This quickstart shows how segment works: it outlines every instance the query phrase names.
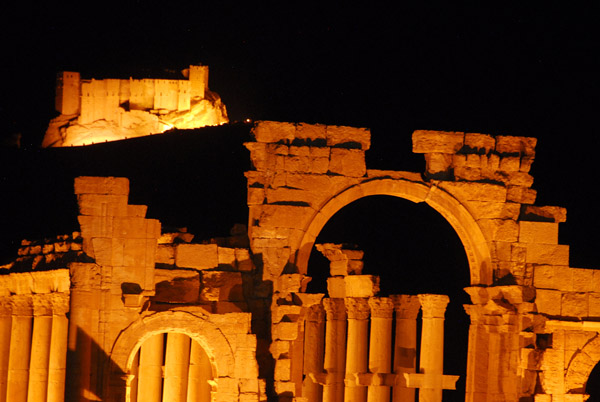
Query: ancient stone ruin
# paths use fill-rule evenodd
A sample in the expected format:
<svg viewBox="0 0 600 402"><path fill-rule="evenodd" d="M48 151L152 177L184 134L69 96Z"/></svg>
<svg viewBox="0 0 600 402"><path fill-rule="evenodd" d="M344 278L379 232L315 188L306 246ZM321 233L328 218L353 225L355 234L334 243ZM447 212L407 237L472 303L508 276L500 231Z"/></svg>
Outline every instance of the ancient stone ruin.
<svg viewBox="0 0 600 402"><path fill-rule="evenodd" d="M208 85L209 67L200 65L192 65L182 71L182 77L175 79L135 78L123 79L82 79L79 72L62 72L57 75L55 109L61 115L51 120L42 143L42 147L80 146L162 133L172 128L187 129L224 124L228 122L226 109L218 94L209 90Z"/></svg>
<svg viewBox="0 0 600 402"><path fill-rule="evenodd" d="M600 359L600 270L569 267L569 245L558 244L558 225L566 219L565 208L535 205L536 195L529 172L535 156L536 139L468 133L414 131L413 152L425 155L426 172L369 170L364 157L371 144L367 129L264 121L255 124L248 144L252 167L247 173L248 226L237 225L230 238L201 242L184 230L164 232L158 219L146 219L146 206L129 204L129 179L117 177L78 177L73 184L79 207L79 231L43 242L24 241L14 262L3 267L0 277L0 401L232 401L361 402L415 401L442 401L442 389L453 389L460 373L443 372L446 296L437 294L379 296L379 277L363 274L363 251L340 244L320 244L315 247L331 262L326 294L306 293L309 255L322 228L337 211L354 201L372 195L387 195L429 205L446 219L460 237L469 263L471 304L463 306L470 317L465 401L585 401L587 378Z"/></svg>

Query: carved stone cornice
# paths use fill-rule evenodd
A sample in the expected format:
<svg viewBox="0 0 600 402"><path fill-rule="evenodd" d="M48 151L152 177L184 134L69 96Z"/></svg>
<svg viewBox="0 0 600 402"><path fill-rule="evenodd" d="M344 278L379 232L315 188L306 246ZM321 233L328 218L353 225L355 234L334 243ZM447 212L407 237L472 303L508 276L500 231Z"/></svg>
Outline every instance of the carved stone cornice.
<svg viewBox="0 0 600 402"><path fill-rule="evenodd" d="M35 294L32 296L33 314L35 316L51 316L53 311L51 294Z"/></svg>
<svg viewBox="0 0 600 402"><path fill-rule="evenodd" d="M371 311L371 316L374 318L381 318L392 319L394 310L394 304L390 298L386 297L371 297L368 301Z"/></svg>
<svg viewBox="0 0 600 402"><path fill-rule="evenodd" d="M316 304L311 306L307 309L306 316L306 321L317 322L323 322L325 318L325 310L323 306L324 305Z"/></svg>
<svg viewBox="0 0 600 402"><path fill-rule="evenodd" d="M70 309L70 298L68 293L51 293L51 302L53 311L53 315L57 315L60 316L64 315L68 313Z"/></svg>
<svg viewBox="0 0 600 402"><path fill-rule="evenodd" d="M396 319L411 319L416 320L418 314L421 306L418 295L391 295L390 298L392 300L396 314Z"/></svg>
<svg viewBox="0 0 600 402"><path fill-rule="evenodd" d="M348 319L363 320L368 320L371 312L367 298L358 298L351 297L345 298L345 302L348 318Z"/></svg>
<svg viewBox="0 0 600 402"><path fill-rule="evenodd" d="M427 294L420 294L419 297L423 313L423 318L444 318L447 305L449 302L449 298L447 295Z"/></svg>
<svg viewBox="0 0 600 402"><path fill-rule="evenodd" d="M346 320L346 311L344 303L344 299L338 298L324 298L323 301L323 306L325 310L328 321L337 320Z"/></svg>

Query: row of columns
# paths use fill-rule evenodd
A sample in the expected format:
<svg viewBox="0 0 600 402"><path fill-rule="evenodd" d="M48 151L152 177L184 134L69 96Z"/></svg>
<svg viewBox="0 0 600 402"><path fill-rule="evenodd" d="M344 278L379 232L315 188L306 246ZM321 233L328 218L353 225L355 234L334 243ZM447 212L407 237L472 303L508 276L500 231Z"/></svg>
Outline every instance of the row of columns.
<svg viewBox="0 0 600 402"><path fill-rule="evenodd" d="M132 402L166 402L209 401L211 397L212 366L207 355L201 346L187 335L180 333L160 333L152 336L143 343L134 359L132 374L135 376L129 388L130 396L128 400Z"/></svg>
<svg viewBox="0 0 600 402"><path fill-rule="evenodd" d="M49 294L15 295L0 300L0 402L58 402L64 400L68 329L68 294L50 293Z"/></svg>
<svg viewBox="0 0 600 402"><path fill-rule="evenodd" d="M305 377L302 396L311 401L324 402L389 402L391 395L394 402L414 401L416 388L421 388L420 401L441 401L441 389L452 387L458 377L443 376L443 325L445 308L448 302L447 296L437 295L396 295L391 297L351 298L334 298L324 299L322 305L310 306L305 323L305 353L304 367ZM416 373L417 327L416 318L421 306L423 310L423 330L421 350L421 373ZM394 311L396 331L393 335ZM326 315L326 324L322 321Z"/></svg>

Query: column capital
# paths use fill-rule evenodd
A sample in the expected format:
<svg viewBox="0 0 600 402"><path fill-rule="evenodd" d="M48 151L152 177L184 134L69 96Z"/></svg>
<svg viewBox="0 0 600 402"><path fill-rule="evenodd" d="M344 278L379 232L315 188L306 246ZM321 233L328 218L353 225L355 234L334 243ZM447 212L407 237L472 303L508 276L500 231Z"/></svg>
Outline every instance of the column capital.
<svg viewBox="0 0 600 402"><path fill-rule="evenodd" d="M325 317L325 311L323 305L319 304L315 304L307 308L306 317L306 321L319 322L323 322Z"/></svg>
<svg viewBox="0 0 600 402"><path fill-rule="evenodd" d="M327 321L336 320L346 320L346 312L344 303L344 299L338 298L324 298L323 301L323 306L327 315Z"/></svg>
<svg viewBox="0 0 600 402"><path fill-rule="evenodd" d="M446 295L428 294L420 294L418 296L422 307L423 313L423 318L444 318L446 308L450 298Z"/></svg>
<svg viewBox="0 0 600 402"><path fill-rule="evenodd" d="M396 314L396 319L416 319L421 306L418 295L406 295L391 295L390 298L392 300Z"/></svg>
<svg viewBox="0 0 600 402"><path fill-rule="evenodd" d="M368 301L371 311L371 316L374 318L385 318L392 319L393 315L394 305L391 299L387 297L371 297Z"/></svg>
<svg viewBox="0 0 600 402"><path fill-rule="evenodd" d="M52 307L52 298L51 294L35 294L32 296L33 314L35 316L51 316L53 308Z"/></svg>
<svg viewBox="0 0 600 402"><path fill-rule="evenodd" d="M32 316L33 312L33 304L31 295L13 295L11 298L12 315L21 316Z"/></svg>
<svg viewBox="0 0 600 402"><path fill-rule="evenodd" d="M349 319L364 320L368 320L370 314L370 310L367 298L359 298L349 297L345 298L345 302L347 313Z"/></svg>
<svg viewBox="0 0 600 402"><path fill-rule="evenodd" d="M10 298L11 297L0 297L0 316L2 316L11 315L12 311L12 304Z"/></svg>
<svg viewBox="0 0 600 402"><path fill-rule="evenodd" d="M52 293L51 302L53 311L53 315L64 315L69 312L70 308L70 301L68 293Z"/></svg>

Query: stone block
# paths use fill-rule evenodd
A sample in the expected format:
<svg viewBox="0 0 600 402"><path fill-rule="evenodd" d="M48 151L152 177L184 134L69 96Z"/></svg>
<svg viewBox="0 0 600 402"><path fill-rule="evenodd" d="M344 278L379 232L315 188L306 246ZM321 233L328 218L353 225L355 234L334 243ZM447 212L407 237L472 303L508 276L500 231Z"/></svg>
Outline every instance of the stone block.
<svg viewBox="0 0 600 402"><path fill-rule="evenodd" d="M453 154L435 153L425 153L426 168L426 172L431 175L448 172L452 168L453 158Z"/></svg>
<svg viewBox="0 0 600 402"><path fill-rule="evenodd" d="M240 380L239 386L241 394L242 393L258 393L259 391L259 386L258 379L256 378L243 378L241 379Z"/></svg>
<svg viewBox="0 0 600 402"><path fill-rule="evenodd" d="M284 358L286 359L279 359L275 361L275 370L274 377L275 381L289 381L291 377L291 359Z"/></svg>
<svg viewBox="0 0 600 402"><path fill-rule="evenodd" d="M273 331L273 340L282 340L291 341L295 340L298 336L298 323L294 322L280 322L272 325Z"/></svg>
<svg viewBox="0 0 600 402"><path fill-rule="evenodd" d="M291 142L295 138L296 132L296 128L295 124L291 123L268 121L258 121L252 129L251 132L257 142L264 143L275 143L281 141L287 141Z"/></svg>
<svg viewBox="0 0 600 402"><path fill-rule="evenodd" d="M307 173L311 172L311 165L312 159L308 156L286 156L284 159L284 169L286 172L299 173Z"/></svg>
<svg viewBox="0 0 600 402"><path fill-rule="evenodd" d="M321 174L326 174L329 170L329 163L330 161L329 157L324 157L314 158L315 157L311 158L310 169L310 173Z"/></svg>
<svg viewBox="0 0 600 402"><path fill-rule="evenodd" d="M296 128L295 137L299 139L316 141L314 140L325 140L327 136L327 126L321 124L317 124L297 123Z"/></svg>
<svg viewBox="0 0 600 402"><path fill-rule="evenodd" d="M327 278L327 286L328 294L330 298L344 298L346 295L346 287L344 277L339 277L331 277Z"/></svg>
<svg viewBox="0 0 600 402"><path fill-rule="evenodd" d="M553 206L539 206L527 205L523 213L523 217L532 220L539 220L543 219L559 223L566 221L567 213L566 208L559 207Z"/></svg>
<svg viewBox="0 0 600 402"><path fill-rule="evenodd" d="M240 389L239 402L259 402L259 396L256 390L251 393L246 393L241 391L241 383L240 385Z"/></svg>
<svg viewBox="0 0 600 402"><path fill-rule="evenodd" d="M127 216L133 217L144 218L146 215L147 210L147 206L145 205L127 205Z"/></svg>
<svg viewBox="0 0 600 402"><path fill-rule="evenodd" d="M587 294L583 293L571 292L566 292L562 294L561 307L561 316L582 318L588 316L588 299Z"/></svg>
<svg viewBox="0 0 600 402"><path fill-rule="evenodd" d="M129 206L127 205L128 199L128 195L100 194L82 194L77 197L79 209L79 213L82 215L103 216L127 216Z"/></svg>
<svg viewBox="0 0 600 402"><path fill-rule="evenodd" d="M375 296L379 291L379 276L367 275L352 275L344 277L345 287L345 297L356 297L361 298ZM337 297L339 296L330 296L331 297Z"/></svg>
<svg viewBox="0 0 600 402"><path fill-rule="evenodd" d="M326 129L327 145L332 147L358 144L360 145L360 149L364 151L370 148L371 135L369 129L365 128L358 128L343 126L327 126Z"/></svg>
<svg viewBox="0 0 600 402"><path fill-rule="evenodd" d="M175 264L179 267L201 269L208 269L215 268L219 265L218 256L218 248L216 244L177 244L175 251Z"/></svg>
<svg viewBox="0 0 600 402"><path fill-rule="evenodd" d="M558 244L558 223L548 222L541 222L521 221L519 224L519 242L526 243L551 244Z"/></svg>
<svg viewBox="0 0 600 402"><path fill-rule="evenodd" d="M588 315L590 318L594 318L596 319L600 318L600 294L596 293L590 293L588 296L588 307L589 305Z"/></svg>
<svg viewBox="0 0 600 402"><path fill-rule="evenodd" d="M487 239L506 242L516 242L518 238L518 226L517 222L511 219L479 219L477 222Z"/></svg>
<svg viewBox="0 0 600 402"><path fill-rule="evenodd" d="M201 276L202 282L202 287L200 295L200 299L204 301L244 301L243 293L241 273L237 272L221 271L203 271Z"/></svg>
<svg viewBox="0 0 600 402"><path fill-rule="evenodd" d="M315 211L312 208L303 206L287 205L265 205L261 208L261 212L259 220L259 226L264 227L291 228L295 228L303 225L305 218L311 213Z"/></svg>
<svg viewBox="0 0 600 402"><path fill-rule="evenodd" d="M113 177L97 177L83 176L75 178L74 185L74 191L76 195L85 194L100 194L123 195L129 195L129 181L127 178Z"/></svg>
<svg viewBox="0 0 600 402"><path fill-rule="evenodd" d="M249 250L240 248L236 248L234 252L235 254L236 264L238 271L249 272L254 269L254 264L251 258Z"/></svg>
<svg viewBox="0 0 600 402"><path fill-rule="evenodd" d="M572 284L573 291L578 292L591 292L598 289L593 287L593 277L594 271L590 269L572 268L573 272L573 279Z"/></svg>
<svg viewBox="0 0 600 402"><path fill-rule="evenodd" d="M354 177L363 177L366 173L366 168L364 151L360 150L352 149L335 148L331 150L329 166L329 170L331 173Z"/></svg>
<svg viewBox="0 0 600 402"><path fill-rule="evenodd" d="M500 202L478 201L468 201L465 206L469 210L476 220L484 218L491 219L510 219L515 220L518 218L520 211L520 204L509 202Z"/></svg>
<svg viewBox="0 0 600 402"><path fill-rule="evenodd" d="M482 172L480 168L469 167L467 166L461 166L463 167L458 167L454 169L454 176L456 180L474 181L478 181L482 179Z"/></svg>
<svg viewBox="0 0 600 402"><path fill-rule="evenodd" d="M464 133L460 132L428 131L429 130L417 130L412 133L413 153L441 153L454 154L464 146Z"/></svg>
<svg viewBox="0 0 600 402"><path fill-rule="evenodd" d="M302 307L298 305L280 305L272 308L272 322L277 323L283 321L289 322L294 321L299 317Z"/></svg>
<svg viewBox="0 0 600 402"><path fill-rule="evenodd" d="M235 253L235 249L231 248L223 247L218 247L217 251L218 255L218 264L221 265L227 265L225 266L235 267L236 263Z"/></svg>
<svg viewBox="0 0 600 402"><path fill-rule="evenodd" d="M532 243L527 245L527 249L526 262L540 264L562 265L569 266L569 245L536 244Z"/></svg>
<svg viewBox="0 0 600 402"><path fill-rule="evenodd" d="M157 248L155 260L156 264L175 265L175 246L168 244L158 244Z"/></svg>
<svg viewBox="0 0 600 402"><path fill-rule="evenodd" d="M496 146L495 150L501 154L535 155L535 147L538 139L531 137L500 136L496 136Z"/></svg>
<svg viewBox="0 0 600 402"><path fill-rule="evenodd" d="M499 170L507 172L518 172L520 168L521 158L517 156L507 156L505 157L501 157L500 159Z"/></svg>
<svg viewBox="0 0 600 402"><path fill-rule="evenodd" d="M509 186L508 187L506 200L509 201L522 204L533 204L535 201L537 195L537 191L526 187L518 186Z"/></svg>
<svg viewBox="0 0 600 402"><path fill-rule="evenodd" d="M304 275L298 274L284 274L279 277L277 283L277 287L275 290L285 294L286 293L298 292L301 291L302 282L304 278Z"/></svg>
<svg viewBox="0 0 600 402"><path fill-rule="evenodd" d="M539 289L555 289L555 276L554 272L556 267L549 265L535 265L534 268L534 286Z"/></svg>
<svg viewBox="0 0 600 402"><path fill-rule="evenodd" d="M113 236L120 238L132 238L143 239L147 238L147 220L143 218L129 217L113 217Z"/></svg>
<svg viewBox="0 0 600 402"><path fill-rule="evenodd" d="M495 138L491 135L476 133L466 133L464 139L464 145L477 153L482 153L486 154L495 149Z"/></svg>
<svg viewBox="0 0 600 402"><path fill-rule="evenodd" d="M272 355L274 359L278 359L282 356L288 357L290 352L290 343L289 341L279 340L274 340L270 345L269 350Z"/></svg>
<svg viewBox="0 0 600 402"><path fill-rule="evenodd" d="M529 172L530 172L531 167L535 159L533 156L522 156L520 162L519 171L528 173Z"/></svg>
<svg viewBox="0 0 600 402"><path fill-rule="evenodd" d="M537 289L535 303L537 307L538 312L544 314L555 316L559 316L561 312L562 292L555 290Z"/></svg>

